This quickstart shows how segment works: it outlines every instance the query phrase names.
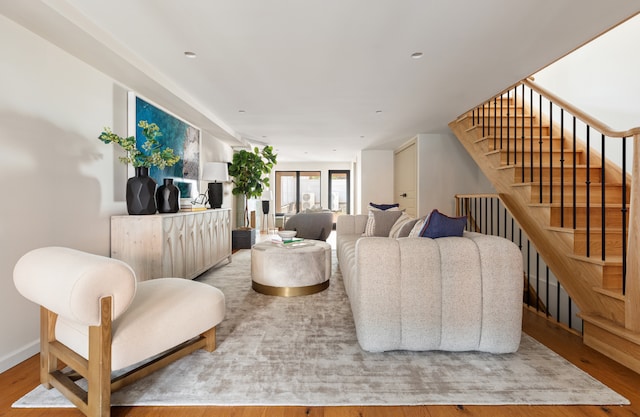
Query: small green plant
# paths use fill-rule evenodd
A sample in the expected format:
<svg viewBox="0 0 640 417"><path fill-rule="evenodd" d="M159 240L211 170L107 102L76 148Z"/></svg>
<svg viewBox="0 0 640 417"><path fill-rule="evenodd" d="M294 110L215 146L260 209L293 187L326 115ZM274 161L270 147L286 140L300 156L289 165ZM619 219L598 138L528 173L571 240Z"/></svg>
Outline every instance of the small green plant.
<svg viewBox="0 0 640 417"><path fill-rule="evenodd" d="M267 145L261 150L256 146L253 151L241 150L234 154L232 162L228 168L229 175L233 177L232 182L235 186L232 190L232 195L244 195L244 224L246 228L249 224L247 204L247 199L260 197L265 189L269 187L269 174L276 163L277 155L273 153L273 148Z"/></svg>
<svg viewBox="0 0 640 417"><path fill-rule="evenodd" d="M162 135L158 126L154 123L149 124L147 121L143 120L138 123L138 127L141 127L146 140L142 146L142 150L137 148L135 136L130 136L125 138L113 133L109 127L105 127L103 132L97 137L104 143L115 143L121 146L127 153L127 157L119 157L120 161L126 164L132 164L133 167L144 167L149 168L153 166L163 169L168 166L172 166L180 160L180 156L174 154L174 149L161 145L156 138Z"/></svg>

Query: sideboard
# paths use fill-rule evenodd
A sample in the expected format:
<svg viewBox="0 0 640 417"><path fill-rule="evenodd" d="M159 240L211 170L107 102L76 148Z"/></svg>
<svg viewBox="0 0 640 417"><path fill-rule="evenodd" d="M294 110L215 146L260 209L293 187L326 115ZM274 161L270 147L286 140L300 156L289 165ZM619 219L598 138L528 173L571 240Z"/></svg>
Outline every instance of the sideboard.
<svg viewBox="0 0 640 417"><path fill-rule="evenodd" d="M111 217L111 256L127 263L133 268L139 281L163 277L178 277L191 279L201 274L226 258L231 262L231 209L211 209L203 211L147 215L120 215Z"/></svg>

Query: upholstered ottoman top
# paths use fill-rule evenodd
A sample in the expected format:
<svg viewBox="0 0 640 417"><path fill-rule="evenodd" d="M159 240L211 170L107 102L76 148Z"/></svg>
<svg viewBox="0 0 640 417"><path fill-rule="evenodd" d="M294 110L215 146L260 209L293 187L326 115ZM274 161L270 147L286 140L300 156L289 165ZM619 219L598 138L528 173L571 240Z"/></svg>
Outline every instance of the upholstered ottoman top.
<svg viewBox="0 0 640 417"><path fill-rule="evenodd" d="M293 247L266 242L260 243L253 246L251 252L251 262L252 284L253 289L259 292L270 295L289 296L308 295L324 290L329 286L329 280L331 273L331 246L325 242L313 240L304 240L305 245Z"/></svg>

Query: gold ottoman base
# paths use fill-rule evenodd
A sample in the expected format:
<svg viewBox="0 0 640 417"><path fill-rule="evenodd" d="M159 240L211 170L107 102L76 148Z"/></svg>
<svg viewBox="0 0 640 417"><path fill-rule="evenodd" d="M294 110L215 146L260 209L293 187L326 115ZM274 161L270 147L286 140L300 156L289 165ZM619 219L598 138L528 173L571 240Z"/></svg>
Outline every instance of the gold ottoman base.
<svg viewBox="0 0 640 417"><path fill-rule="evenodd" d="M330 281L326 281L315 285L300 287L278 287L265 285L252 281L252 287L255 291L266 295L287 297L302 296L308 295L320 292L329 287Z"/></svg>

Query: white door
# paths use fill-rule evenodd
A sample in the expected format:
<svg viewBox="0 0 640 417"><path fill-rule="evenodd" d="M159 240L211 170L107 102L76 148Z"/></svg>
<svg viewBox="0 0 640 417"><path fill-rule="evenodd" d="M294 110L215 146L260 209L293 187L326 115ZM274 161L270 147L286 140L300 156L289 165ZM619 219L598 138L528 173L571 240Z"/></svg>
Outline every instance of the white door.
<svg viewBox="0 0 640 417"><path fill-rule="evenodd" d="M400 208L413 217L417 217L417 145L415 141L411 141L394 152L394 200L400 204Z"/></svg>

